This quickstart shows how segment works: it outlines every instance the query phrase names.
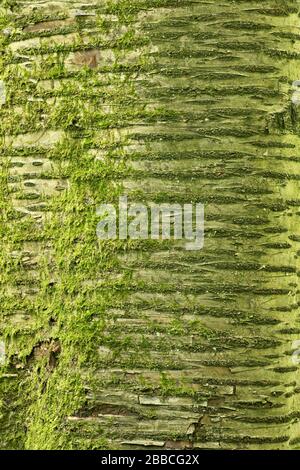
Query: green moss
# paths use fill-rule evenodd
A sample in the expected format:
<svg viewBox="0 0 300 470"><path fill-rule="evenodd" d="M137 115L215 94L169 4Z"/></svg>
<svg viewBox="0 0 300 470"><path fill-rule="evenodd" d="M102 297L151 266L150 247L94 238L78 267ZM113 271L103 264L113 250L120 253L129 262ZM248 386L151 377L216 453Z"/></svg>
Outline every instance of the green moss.
<svg viewBox="0 0 300 470"><path fill-rule="evenodd" d="M3 449L94 449L121 448L120 440L136 438L136 426L122 426L124 416L149 427L138 432L146 439L217 441L221 444L288 446L283 426L278 436L260 437L249 426L249 436L242 433L242 412L250 423L284 424L297 417L291 413L288 398L296 396L290 380L296 369L289 366L284 335L298 334L293 324L298 305L295 300L297 271L292 250L299 240L288 214L300 204L295 195L299 178L294 170L297 162L296 114L291 119L286 101L291 75L285 62L297 61L300 55L290 49L291 33L280 33L279 20L287 30L294 19L295 3L271 1L262 7L256 2L222 2L220 15L214 3L203 13L198 2L178 0L124 0L81 6L90 17L77 18L75 25L35 33L22 30L27 25L70 17L67 9L50 12L42 8L23 15L18 1L1 21L1 29L12 28L12 33L1 35L1 78L9 84L6 102L1 109L0 241L1 294L1 335L6 341L7 359L0 382ZM98 241L94 232L97 224L96 207L102 202L116 202L126 180L135 183L138 190L129 192L133 200L163 202L204 202L207 207L206 251L190 256L170 241ZM187 438L187 429L205 413L235 421L234 427L212 424L208 432L202 424ZM69 60L81 54L96 48L100 63L83 66ZM41 45L13 52L6 48L16 41L43 37ZM161 422L169 419L185 422L177 432L160 429ZM141 406L140 395L160 396L162 406ZM111 389L118 393L119 403L104 403L96 395L107 389L109 402ZM54 44L50 36L78 33L74 42ZM278 409L278 415L255 420L251 412ZM43 142L45 131L60 131L59 143ZM262 392L270 400L260 407L261 401L242 397ZM189 397L185 404L178 407L167 399ZM142 171L129 168L133 160L144 165ZM48 183L64 189L47 194ZM35 191L31 178L34 174L41 182ZM233 7L242 17L232 21ZM287 408L280 408L284 389ZM127 392L134 403L124 403ZM257 34L257 44L252 40L250 32ZM138 260L128 261L131 255L138 255ZM216 20L221 32L215 32ZM45 171L40 162L48 162Z"/></svg>

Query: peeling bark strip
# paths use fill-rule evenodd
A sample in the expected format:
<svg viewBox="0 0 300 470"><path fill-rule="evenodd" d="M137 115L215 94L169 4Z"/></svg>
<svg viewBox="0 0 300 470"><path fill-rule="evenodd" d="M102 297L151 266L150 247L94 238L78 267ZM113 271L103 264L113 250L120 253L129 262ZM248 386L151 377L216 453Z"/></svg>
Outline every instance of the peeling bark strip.
<svg viewBox="0 0 300 470"><path fill-rule="evenodd" d="M246 1L163 0L75 1L11 1L1 5L1 82L6 93L1 108L1 253L1 341L5 341L5 364L1 369L1 449L102 449L107 448L300 449L299 361L295 360L300 337L298 283L300 246L299 219L299 111L294 82L300 79L299 2L286 0ZM115 204L121 194L129 194L131 201L146 203L205 203L206 235L204 251L186 251L178 241L98 241L96 208L102 203Z"/></svg>

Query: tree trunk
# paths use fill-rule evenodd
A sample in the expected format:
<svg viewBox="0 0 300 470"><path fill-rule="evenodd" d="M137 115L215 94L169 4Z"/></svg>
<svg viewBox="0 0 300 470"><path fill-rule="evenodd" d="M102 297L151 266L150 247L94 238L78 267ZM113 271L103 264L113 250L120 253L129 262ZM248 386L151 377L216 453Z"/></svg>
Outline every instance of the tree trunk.
<svg viewBox="0 0 300 470"><path fill-rule="evenodd" d="M0 383L2 398L1 449L171 449L300 449L298 341L300 337L298 285L299 255L299 153L298 96L291 83L300 78L299 1L162 0L76 1L11 1L1 6L1 72L3 103L1 109L1 334L6 353ZM128 195L129 202L203 203L205 207L205 245L202 251L186 251L182 241L127 240L99 241L96 236L97 208L101 203L117 203L120 195Z"/></svg>

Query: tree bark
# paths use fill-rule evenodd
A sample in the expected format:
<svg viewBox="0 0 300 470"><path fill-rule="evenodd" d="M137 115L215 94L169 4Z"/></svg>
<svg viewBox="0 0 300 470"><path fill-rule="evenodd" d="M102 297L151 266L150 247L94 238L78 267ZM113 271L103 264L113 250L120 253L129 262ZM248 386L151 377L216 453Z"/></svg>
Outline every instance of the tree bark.
<svg viewBox="0 0 300 470"><path fill-rule="evenodd" d="M300 449L298 360L299 320L299 149L298 98L292 83L299 78L299 1L118 0L73 1L5 1L1 10L1 78L6 94L1 109L1 335L6 351L0 384L2 397L0 449L174 449ZM182 241L98 241L96 209L100 203L117 203L120 194L135 202L203 203L205 207L205 245L202 251L185 251Z"/></svg>

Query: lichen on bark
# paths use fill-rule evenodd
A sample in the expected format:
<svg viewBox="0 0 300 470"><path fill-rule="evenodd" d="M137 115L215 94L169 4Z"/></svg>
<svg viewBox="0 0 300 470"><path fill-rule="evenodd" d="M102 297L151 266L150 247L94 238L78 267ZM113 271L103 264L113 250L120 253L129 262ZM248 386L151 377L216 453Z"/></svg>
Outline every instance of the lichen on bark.
<svg viewBox="0 0 300 470"><path fill-rule="evenodd" d="M299 126L297 105L292 104L293 82L299 79L299 1L253 1L149 0L31 2L5 1L0 9L1 79L5 85L6 100L1 107L1 176L0 181L1 203L1 338L6 344L6 363L1 369L1 449L122 449L126 448L265 449L299 449L299 366L292 361L293 342L299 340ZM205 203L206 229L204 250L197 252L185 251L179 242L123 241L98 242L96 207L103 202L116 202L120 194L127 194L131 200L153 202Z"/></svg>

